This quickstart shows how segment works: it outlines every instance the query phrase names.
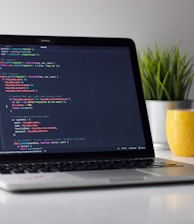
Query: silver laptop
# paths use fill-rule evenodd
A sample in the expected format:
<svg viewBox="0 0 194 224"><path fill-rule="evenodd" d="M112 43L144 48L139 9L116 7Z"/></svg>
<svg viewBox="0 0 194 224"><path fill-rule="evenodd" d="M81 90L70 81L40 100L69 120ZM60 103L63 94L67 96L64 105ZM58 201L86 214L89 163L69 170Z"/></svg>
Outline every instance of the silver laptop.
<svg viewBox="0 0 194 224"><path fill-rule="evenodd" d="M113 38L60 37L36 36L24 36L0 35L0 188L10 191L17 191L51 189L70 189L75 188L98 187L167 183L171 182L194 181L194 166L155 158L139 73L135 44L131 39Z"/></svg>

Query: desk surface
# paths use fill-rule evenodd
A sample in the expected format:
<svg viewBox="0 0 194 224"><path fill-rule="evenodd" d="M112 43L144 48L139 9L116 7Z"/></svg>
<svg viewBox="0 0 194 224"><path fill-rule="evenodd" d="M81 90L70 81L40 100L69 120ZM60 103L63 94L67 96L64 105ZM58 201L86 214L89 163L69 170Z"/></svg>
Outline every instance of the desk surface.
<svg viewBox="0 0 194 224"><path fill-rule="evenodd" d="M35 193L8 193L0 190L0 222L6 224L10 224L14 223L19 224L50 224L56 223L77 224L75 223L84 224L145 224L143 223L156 224L162 223L173 224L189 224L194 223L194 184L178 184L180 185L135 187L110 189L71 191L62 191ZM175 157L168 151L156 151L156 155L160 157L173 159L194 164L194 158Z"/></svg>

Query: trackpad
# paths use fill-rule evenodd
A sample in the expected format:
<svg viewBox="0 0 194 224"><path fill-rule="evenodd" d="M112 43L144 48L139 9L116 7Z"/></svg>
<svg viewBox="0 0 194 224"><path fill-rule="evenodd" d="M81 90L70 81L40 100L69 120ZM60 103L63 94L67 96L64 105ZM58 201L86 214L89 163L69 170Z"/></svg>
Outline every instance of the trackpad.
<svg viewBox="0 0 194 224"><path fill-rule="evenodd" d="M138 180L142 180L150 176L152 176L151 174L147 174L140 172L137 170L131 169L133 170L122 169L124 170L110 170L96 171L92 171L76 172L72 174L74 175L81 178L90 179L107 179L111 180L111 182L127 181Z"/></svg>

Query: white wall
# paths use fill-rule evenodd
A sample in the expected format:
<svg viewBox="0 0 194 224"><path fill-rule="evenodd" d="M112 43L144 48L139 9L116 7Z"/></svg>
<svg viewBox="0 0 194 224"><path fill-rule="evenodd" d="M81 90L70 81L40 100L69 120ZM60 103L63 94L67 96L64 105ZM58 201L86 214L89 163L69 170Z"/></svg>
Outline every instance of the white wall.
<svg viewBox="0 0 194 224"><path fill-rule="evenodd" d="M24 34L47 35L65 35L90 36L130 37L134 39L139 50L148 44L153 46L156 41L160 44L172 45L180 41L183 51L188 51L190 55L194 55L194 0L0 0L0 34ZM190 94L190 98L194 98L194 83Z"/></svg>

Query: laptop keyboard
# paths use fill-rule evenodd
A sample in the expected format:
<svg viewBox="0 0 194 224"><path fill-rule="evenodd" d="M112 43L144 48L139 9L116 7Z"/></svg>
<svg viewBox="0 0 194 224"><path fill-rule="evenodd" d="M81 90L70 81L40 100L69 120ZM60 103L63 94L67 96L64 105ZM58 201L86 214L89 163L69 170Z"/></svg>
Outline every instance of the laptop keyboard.
<svg viewBox="0 0 194 224"><path fill-rule="evenodd" d="M17 164L6 164L0 165L0 173L3 174L25 173L30 173L51 172L62 172L71 171L92 170L97 170L116 169L120 169L141 168L151 168L156 167L154 168L165 167L174 167L179 166L181 165L174 162L161 162L155 161L152 159L139 159L137 160L111 160L83 161L77 161L55 162L39 163Z"/></svg>

